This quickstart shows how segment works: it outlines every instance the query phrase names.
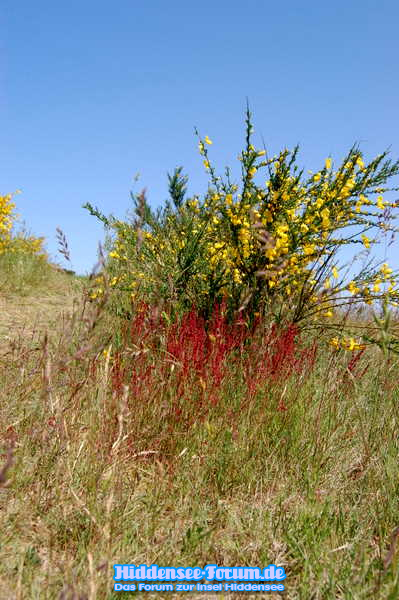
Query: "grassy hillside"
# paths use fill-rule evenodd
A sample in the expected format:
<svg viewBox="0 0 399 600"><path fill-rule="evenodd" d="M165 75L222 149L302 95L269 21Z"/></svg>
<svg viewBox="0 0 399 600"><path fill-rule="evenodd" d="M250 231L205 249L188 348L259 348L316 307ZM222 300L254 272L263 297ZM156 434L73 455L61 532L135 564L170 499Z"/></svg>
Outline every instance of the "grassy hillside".
<svg viewBox="0 0 399 600"><path fill-rule="evenodd" d="M54 333L57 329L56 325L60 318L65 318L72 312L74 303L81 297L83 279L75 276L54 264L34 255L20 254L2 254L0 258L0 346L19 337L26 339L36 334L40 336L46 330Z"/></svg>
<svg viewBox="0 0 399 600"><path fill-rule="evenodd" d="M178 326L164 317L157 308L137 307L135 322L124 321L87 299L80 280L64 273L51 271L24 296L13 287L1 292L3 338L0 362L0 420L4 471L1 476L0 598L116 598L128 595L112 591L113 563L155 564L173 566L236 565L265 566L271 562L286 568L286 598L398 598L399 592L397 540L398 512L398 361L373 348L351 352L336 349L311 337L273 330L262 320L250 334L242 336L220 323L207 333L196 316ZM140 593L139 597L173 598L177 595ZM249 594L234 593L224 598L251 598ZM212 598L211 594L191 594L190 598Z"/></svg>

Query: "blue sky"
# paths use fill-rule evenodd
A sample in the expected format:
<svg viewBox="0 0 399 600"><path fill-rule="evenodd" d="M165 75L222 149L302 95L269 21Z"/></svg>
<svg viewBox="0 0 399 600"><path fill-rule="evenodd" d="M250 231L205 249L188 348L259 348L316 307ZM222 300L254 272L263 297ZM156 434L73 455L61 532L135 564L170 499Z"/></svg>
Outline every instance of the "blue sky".
<svg viewBox="0 0 399 600"><path fill-rule="evenodd" d="M224 165L235 165L244 137L243 121L247 96L254 115L255 139L260 145L263 137L270 153L301 143L300 163L307 169L317 169L328 155L338 159L357 141L369 158L390 147L394 158L399 156L398 122L399 84L397 64L399 5L395 0L272 2L254 0L249 4L232 0L148 2L121 0L114 2L86 0L64 2L3 0L0 10L0 169L2 194L22 189L23 193L16 197L18 210L33 233L46 236L49 253L57 257L56 226L62 227L69 241L74 269L84 274L95 264L98 241L103 239L103 227L81 207L86 201L96 205L104 212L123 216L130 207L129 193L136 173L141 175L135 190L146 187L151 206L160 206L167 196L167 173L182 164L190 178L190 192L203 192L207 180L197 148L194 127L213 138L212 157L223 173Z"/></svg>

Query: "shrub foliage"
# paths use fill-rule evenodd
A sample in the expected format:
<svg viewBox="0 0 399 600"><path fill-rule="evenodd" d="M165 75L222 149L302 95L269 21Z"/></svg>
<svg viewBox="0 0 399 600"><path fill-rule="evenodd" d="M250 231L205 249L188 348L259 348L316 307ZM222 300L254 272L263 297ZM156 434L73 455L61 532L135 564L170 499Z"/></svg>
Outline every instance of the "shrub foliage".
<svg viewBox="0 0 399 600"><path fill-rule="evenodd" d="M241 174L239 183L234 182L228 168L223 176L218 176L210 155L212 140L197 133L204 166L209 175L209 185L206 194L187 197L187 177L180 166L169 178L169 199L162 209L152 210L147 202L145 191L133 196L135 217L122 220L106 216L90 204L84 206L102 221L110 233L105 271L97 278L97 284L91 295L93 299L103 296L106 285L112 290L111 301L120 313L130 316L132 300L163 303L177 311L195 308L206 319L211 318L215 306L225 302L230 315L241 313L252 320L261 312L277 323L282 321L301 325L319 322L323 317L332 327L342 305L382 303L397 305L396 275L388 264L370 259L370 249L396 230L393 223L396 202L388 202L385 195L396 189L389 182L399 171L399 162L391 162L386 151L367 163L359 146L353 146L340 164L334 166L332 158L327 158L319 172L307 174L297 166L298 146L291 153L286 149L271 158L265 149L254 148L251 112L247 108L245 146L239 157Z"/></svg>

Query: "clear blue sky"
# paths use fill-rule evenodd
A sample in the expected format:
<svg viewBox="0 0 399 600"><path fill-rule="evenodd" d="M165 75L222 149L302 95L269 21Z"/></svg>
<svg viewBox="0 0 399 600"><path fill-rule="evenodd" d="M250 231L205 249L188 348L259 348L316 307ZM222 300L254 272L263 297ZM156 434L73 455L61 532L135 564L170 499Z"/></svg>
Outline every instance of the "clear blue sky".
<svg viewBox="0 0 399 600"><path fill-rule="evenodd" d="M193 131L195 126L213 139L212 154L223 172L225 164L233 165L242 146L244 109L247 96L254 114L256 139L260 144L262 135L271 153L301 143L300 162L308 169L316 169L329 154L340 159L353 142L359 142L369 158L390 146L394 158L399 157L398 1L394 0L333 1L239 2L234 0L146 2L135 0L102 1L84 0L66 2L2 0L0 11L0 193L7 193L19 188L24 192L16 197L18 208L33 233L46 236L49 253L56 257L55 227L60 226L68 236L74 268L79 272L88 272L96 261L97 244L103 237L103 228L81 206L88 201L122 217L130 205L129 193L135 173L142 175L136 189L147 187L149 201L155 208L168 196L166 174L181 164L190 176L190 192L203 192L206 180Z"/></svg>

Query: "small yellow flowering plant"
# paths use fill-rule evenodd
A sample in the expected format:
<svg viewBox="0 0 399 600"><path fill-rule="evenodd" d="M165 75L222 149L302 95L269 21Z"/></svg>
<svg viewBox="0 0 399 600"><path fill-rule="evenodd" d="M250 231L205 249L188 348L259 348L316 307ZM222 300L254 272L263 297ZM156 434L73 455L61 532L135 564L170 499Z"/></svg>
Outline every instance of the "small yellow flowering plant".
<svg viewBox="0 0 399 600"><path fill-rule="evenodd" d="M143 194L134 197L136 218L124 221L105 217L90 205L86 205L90 212L103 220L110 232L107 267L118 301L124 298L124 310L128 311L132 297L149 302L163 300L175 308L194 306L206 317L211 314L215 303L225 302L231 314L240 311L251 319L261 311L276 320L298 323L331 323L340 308L349 303L372 303L387 298L394 304L399 296L396 284L396 274L387 263L380 265L369 262L349 279L339 261L344 247L359 248L365 256L387 233L397 231L392 223L396 204L387 200L385 195L394 189L386 183L399 172L399 161L394 163L383 153L367 164L359 148L353 145L342 163L335 168L331 158L327 158L320 170L306 177L296 164L298 147L291 152L285 149L275 156L269 156L264 148L256 149L252 142L253 130L251 112L247 108L245 147L239 156L241 175L240 182L234 182L229 168L223 178L217 174L210 157L212 139L197 134L199 151L209 178L208 191L202 198L196 196L186 199L187 178L179 167L169 178L170 201L157 212L151 210ZM350 338L348 342L337 342L338 346L355 350L357 342Z"/></svg>
<svg viewBox="0 0 399 600"><path fill-rule="evenodd" d="M47 256L43 248L44 238L31 236L22 231L18 232L13 231L17 217L14 211L16 206L13 200L12 194L8 194L4 196L0 196L0 255L7 253L13 253L34 254L46 258Z"/></svg>
<svg viewBox="0 0 399 600"><path fill-rule="evenodd" d="M12 202L12 198L11 194L9 194L4 196L0 196L0 253L4 253L9 246L11 239L11 232L13 224L13 211L16 205Z"/></svg>

